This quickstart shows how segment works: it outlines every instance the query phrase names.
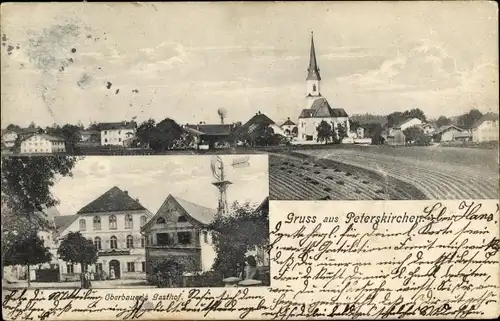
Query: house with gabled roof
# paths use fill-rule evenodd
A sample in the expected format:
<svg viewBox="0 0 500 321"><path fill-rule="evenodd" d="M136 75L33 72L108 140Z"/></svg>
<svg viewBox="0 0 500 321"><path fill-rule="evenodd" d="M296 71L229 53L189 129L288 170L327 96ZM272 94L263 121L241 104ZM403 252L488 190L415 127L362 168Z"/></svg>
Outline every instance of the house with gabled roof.
<svg viewBox="0 0 500 321"><path fill-rule="evenodd" d="M98 252L98 262L88 267L88 271L97 279L121 278L126 279L145 279L145 254L146 240L140 232L141 226L145 225L153 215L135 198L131 197L127 191L114 186L81 208L75 215L55 217L55 224L59 241L70 232L79 232L85 237L92 240ZM60 261L61 280L78 278L81 271L80 266Z"/></svg>
<svg viewBox="0 0 500 321"><path fill-rule="evenodd" d="M472 129L472 140L476 142L497 141L499 140L499 119L498 114L489 113L485 115L478 120L474 125Z"/></svg>
<svg viewBox="0 0 500 321"><path fill-rule="evenodd" d="M290 120L290 117L288 117L286 121L280 126L285 135L290 136L296 136L297 132L297 124Z"/></svg>
<svg viewBox="0 0 500 321"><path fill-rule="evenodd" d="M136 136L136 132L137 126L136 122L132 121L124 121L120 122L110 122L97 124L100 131L101 145L105 146L106 145L129 147L133 144L132 143Z"/></svg>
<svg viewBox="0 0 500 321"><path fill-rule="evenodd" d="M23 137L20 143L20 154L49 154L66 153L66 143L63 138L43 133L36 133L31 135Z"/></svg>
<svg viewBox="0 0 500 321"><path fill-rule="evenodd" d="M147 239L146 254L146 272L149 279L155 272L154 267L156 263L169 258L173 258L179 261L188 262L194 272L209 271L212 267L216 254L212 241L212 236L206 228L215 218L216 210L205 207L179 198L172 195L168 195L156 214L140 229Z"/></svg>
<svg viewBox="0 0 500 321"><path fill-rule="evenodd" d="M439 142L446 142L456 140L455 136L461 136L462 133L466 132L465 130L457 126L451 124L449 125L443 126L435 130L432 134L434 141Z"/></svg>
<svg viewBox="0 0 500 321"><path fill-rule="evenodd" d="M337 129L339 124L346 126L348 134L350 131L349 116L343 108L332 108L326 98L322 96L320 91L321 81L320 70L317 62L313 36L311 34L311 43L308 73L306 80L306 94L307 104L306 108L302 110L299 116L298 131L298 140L303 141L317 141L317 128L322 121L326 122L335 130Z"/></svg>
<svg viewBox="0 0 500 321"><path fill-rule="evenodd" d="M203 123L199 124L185 124L184 129L194 137L193 143L197 146L204 145L208 145L212 149L218 147L222 145L229 145L232 139L231 135L235 127L235 124L208 124Z"/></svg>

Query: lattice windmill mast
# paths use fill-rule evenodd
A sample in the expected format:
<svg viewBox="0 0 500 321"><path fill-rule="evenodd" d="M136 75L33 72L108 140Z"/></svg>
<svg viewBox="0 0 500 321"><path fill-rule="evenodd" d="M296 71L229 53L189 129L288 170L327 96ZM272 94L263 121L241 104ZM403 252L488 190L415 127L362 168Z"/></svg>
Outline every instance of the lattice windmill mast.
<svg viewBox="0 0 500 321"><path fill-rule="evenodd" d="M227 198L227 187L233 183L225 179L225 173L224 164L221 158L217 156L212 159L212 163L211 165L213 174L216 179L212 184L217 187L219 191L218 208L218 213L222 215L227 215L229 212L229 208Z"/></svg>

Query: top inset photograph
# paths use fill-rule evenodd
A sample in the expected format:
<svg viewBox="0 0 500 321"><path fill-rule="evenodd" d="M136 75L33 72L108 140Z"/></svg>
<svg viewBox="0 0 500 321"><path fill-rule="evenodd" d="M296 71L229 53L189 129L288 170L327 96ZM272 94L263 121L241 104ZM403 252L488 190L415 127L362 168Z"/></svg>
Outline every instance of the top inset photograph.
<svg viewBox="0 0 500 321"><path fill-rule="evenodd" d="M496 11L483 4L471 11L468 3L447 4L439 19L432 18L442 4L391 4L391 11L383 11L380 3L313 3L234 3L10 4L2 7L1 35L2 155L143 155L227 153L270 153L271 199L359 199L486 198L498 196L498 36Z"/></svg>

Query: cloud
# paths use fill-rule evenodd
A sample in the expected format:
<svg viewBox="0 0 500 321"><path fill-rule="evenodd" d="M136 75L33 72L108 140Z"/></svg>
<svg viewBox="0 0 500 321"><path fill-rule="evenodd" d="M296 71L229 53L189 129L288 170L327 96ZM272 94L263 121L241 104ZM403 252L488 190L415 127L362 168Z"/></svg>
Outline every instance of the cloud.
<svg viewBox="0 0 500 321"><path fill-rule="evenodd" d="M396 57L386 60L376 69L370 70L364 73L353 74L345 77L338 78L338 81L357 88L359 92L384 91L406 91L435 90L451 88L455 88L461 84L462 78L461 72L457 70L455 59L447 54L445 50L440 46L432 46L425 44L420 44L413 48L406 54L398 53Z"/></svg>

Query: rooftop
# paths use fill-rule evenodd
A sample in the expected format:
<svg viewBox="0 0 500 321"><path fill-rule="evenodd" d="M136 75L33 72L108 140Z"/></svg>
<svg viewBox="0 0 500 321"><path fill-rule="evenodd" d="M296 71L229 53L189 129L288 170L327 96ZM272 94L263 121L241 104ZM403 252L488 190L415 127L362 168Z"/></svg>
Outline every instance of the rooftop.
<svg viewBox="0 0 500 321"><path fill-rule="evenodd" d="M131 122L123 121L121 122L115 122L101 123L100 122L98 126L101 131L104 130L108 130L127 129L135 129L137 124L135 122Z"/></svg>
<svg viewBox="0 0 500 321"><path fill-rule="evenodd" d="M300 118L315 118L336 117L348 117L348 115L343 108L331 108L331 107L325 97L318 97L313 103L310 109L303 109L299 117Z"/></svg>
<svg viewBox="0 0 500 321"><path fill-rule="evenodd" d="M116 186L115 186L85 206L76 213L79 214L93 213L104 212L114 212L127 211L146 210L139 202L128 195L128 192L122 190Z"/></svg>

